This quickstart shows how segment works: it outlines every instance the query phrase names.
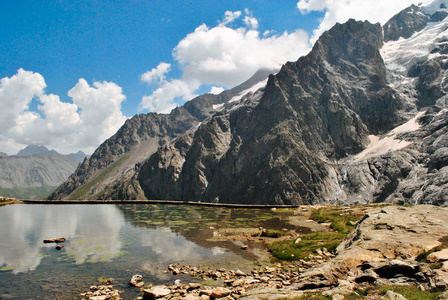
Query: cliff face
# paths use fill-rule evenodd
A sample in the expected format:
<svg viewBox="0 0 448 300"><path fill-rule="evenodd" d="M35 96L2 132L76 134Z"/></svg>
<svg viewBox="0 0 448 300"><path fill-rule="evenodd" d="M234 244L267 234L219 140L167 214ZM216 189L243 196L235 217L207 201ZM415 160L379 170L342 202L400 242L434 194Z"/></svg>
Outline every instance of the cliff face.
<svg viewBox="0 0 448 300"><path fill-rule="evenodd" d="M121 198L132 199L144 197L137 183L132 180L141 163L156 151L158 147L165 144L191 128L195 128L204 120L217 111L225 107L231 107L238 104L242 95L257 83L264 80L273 71L264 69L259 71L246 82L232 89L217 95L208 94L202 95L188 102L184 106L173 109L170 114L161 114L153 113L137 115L126 121L116 134L99 146L89 159L85 160L71 176L47 198L53 200L68 198L75 199L100 199Z"/></svg>
<svg viewBox="0 0 448 300"><path fill-rule="evenodd" d="M129 120L117 134L102 145L52 198L59 199L67 196L72 198L129 199L141 198L253 204L309 204L324 203L343 204L380 202L448 204L448 150L447 119L448 63L447 0L437 0L426 6L411 6L395 16L383 26L352 20L335 26L321 36L310 53L297 61L286 63L276 75L270 75L265 88L259 89L258 79L217 96L203 95L166 115L141 115Z"/></svg>
<svg viewBox="0 0 448 300"><path fill-rule="evenodd" d="M194 134L193 139L179 144L175 143L161 149L143 165L138 178L146 196L151 199L173 199L210 202L218 198L220 202L259 204L308 204L325 201L330 192L322 185L331 176L327 162L360 152L367 146L369 132L385 132L400 123L402 119L397 112L404 106L404 100L387 85L386 75L387 71L379 51L383 43L381 25L351 20L345 24L338 24L319 39L310 54L293 63L286 63L278 74L270 77L264 94L256 105L247 105L238 109L215 115L206 123L202 124ZM168 153L176 155L176 159L167 164L165 159Z"/></svg>

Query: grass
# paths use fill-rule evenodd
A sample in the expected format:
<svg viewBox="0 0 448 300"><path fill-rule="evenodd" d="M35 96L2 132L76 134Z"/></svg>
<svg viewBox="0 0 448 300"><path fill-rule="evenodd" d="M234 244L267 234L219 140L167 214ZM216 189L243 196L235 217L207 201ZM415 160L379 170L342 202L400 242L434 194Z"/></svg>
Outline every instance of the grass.
<svg viewBox="0 0 448 300"><path fill-rule="evenodd" d="M304 259L308 259L310 254L315 254L318 249L326 248L332 253L343 240L347 234L355 228L354 224L362 218L364 214L354 209L347 209L343 207L324 207L313 211L310 216L311 219L320 223L331 223L330 227L331 231L325 232L317 232L304 235L300 237L302 240L296 243L295 240L283 240L274 242L270 244L269 249L273 256L281 260L288 260L288 261Z"/></svg>
<svg viewBox="0 0 448 300"><path fill-rule="evenodd" d="M130 155L129 154L125 154L120 158L98 174L94 179L89 181L85 184L79 187L70 195L68 199L71 200L77 200L85 198L93 187L98 183L104 180L110 173L123 164L125 160L127 160Z"/></svg>
<svg viewBox="0 0 448 300"><path fill-rule="evenodd" d="M279 259L291 261L293 260L308 259L310 254L316 254L317 249L327 248L332 253L344 238L345 234L337 232L317 232L309 234L300 237L302 240L295 244L295 240L285 240L273 242L269 247L269 249L273 256Z"/></svg>
<svg viewBox="0 0 448 300"><path fill-rule="evenodd" d="M362 290L358 290L348 295L344 295L344 300L354 300L370 298L375 295L384 296L390 290L401 295L409 300L433 300L437 298L441 293L441 292L432 293L428 291L421 291L415 286L405 285L407 286L390 286L386 285L382 286L370 287ZM332 299L332 297L322 295L321 293L311 293L302 296L294 297L288 299L299 300L323 300Z"/></svg>
<svg viewBox="0 0 448 300"><path fill-rule="evenodd" d="M22 187L24 188L17 187L9 189L7 188L0 188L0 195L4 196L5 197L9 197L19 199L44 199L53 191L58 187L55 186L43 186L39 187Z"/></svg>
<svg viewBox="0 0 448 300"><path fill-rule="evenodd" d="M282 230L277 230L267 229L267 230L261 233L262 232L258 232L251 235L255 237L258 236L259 236L271 238L278 238L284 236L285 236L286 232Z"/></svg>
<svg viewBox="0 0 448 300"><path fill-rule="evenodd" d="M435 252L440 251L443 249L448 248L448 236L446 236L439 239L439 242L441 242L441 245L432 249L428 251L423 252L417 256L416 260L420 262L426 263L430 263L427 261L427 257L432 253Z"/></svg>
<svg viewBox="0 0 448 300"><path fill-rule="evenodd" d="M320 223L331 223L330 228L338 232L346 234L353 230L356 225L352 225L357 222L362 218L364 214L357 213L353 210L348 211L344 211L340 208L333 207L329 208L321 208L316 210L311 213L310 219L314 220Z"/></svg>

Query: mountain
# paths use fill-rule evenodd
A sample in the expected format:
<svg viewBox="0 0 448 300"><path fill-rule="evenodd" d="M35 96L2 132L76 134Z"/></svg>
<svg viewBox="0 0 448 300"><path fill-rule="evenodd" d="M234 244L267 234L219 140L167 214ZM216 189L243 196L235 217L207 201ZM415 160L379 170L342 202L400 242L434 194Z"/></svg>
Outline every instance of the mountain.
<svg viewBox="0 0 448 300"><path fill-rule="evenodd" d="M81 151L77 151L79 152L67 154L66 156L75 161L79 163L82 163L87 156L88 158L88 155Z"/></svg>
<svg viewBox="0 0 448 300"><path fill-rule="evenodd" d="M408 7L383 25L352 20L336 25L321 36L309 54L293 62L287 62L276 75L270 75L266 83L254 84L218 95L203 95L174 110L168 115L149 114L136 116L128 121L117 133L96 150L90 161L86 161L49 199L71 198L126 199L161 199L185 201L256 204L345 204L383 202L410 204L426 203L448 205L448 70L448 0L437 0L428 4Z"/></svg>
<svg viewBox="0 0 448 300"><path fill-rule="evenodd" d="M0 195L3 196L24 199L44 199L57 187L66 180L75 170L79 163L83 161L86 156L81 150L75 154L64 155L60 154L54 150L49 150L44 146L30 145L19 151L16 156L9 156L4 153L0 153Z"/></svg>
<svg viewBox="0 0 448 300"><path fill-rule="evenodd" d="M57 154L59 153L54 150L50 150L45 147L46 146L36 145L30 145L21 150L17 153L17 156L28 156L36 154Z"/></svg>
<svg viewBox="0 0 448 300"><path fill-rule="evenodd" d="M37 154L48 154L52 155L54 154L59 155L58 151L48 149L44 146L40 145L29 145L17 153L16 156L20 156L22 157L29 156ZM72 153L65 155L69 158L77 162L82 163L86 157L89 157L84 152L80 151L76 152L78 153Z"/></svg>
<svg viewBox="0 0 448 300"><path fill-rule="evenodd" d="M218 95L208 94L202 95L188 102L184 106L173 109L170 114L160 114L156 113L140 114L128 119L115 135L107 140L97 148L90 158L85 160L69 178L47 198L51 200L68 198L75 199L144 198L144 194L138 184L134 185L135 181L133 180L140 165L162 145L166 144L188 130L193 130L205 120L220 110L237 106L249 94L257 94L256 90L261 87L273 70L262 69L257 72L247 81L231 90L225 91Z"/></svg>
<svg viewBox="0 0 448 300"><path fill-rule="evenodd" d="M41 153L24 156L0 156L0 195L3 196L24 199L44 199L58 186L68 178L74 171L79 163L61 154L43 154Z"/></svg>

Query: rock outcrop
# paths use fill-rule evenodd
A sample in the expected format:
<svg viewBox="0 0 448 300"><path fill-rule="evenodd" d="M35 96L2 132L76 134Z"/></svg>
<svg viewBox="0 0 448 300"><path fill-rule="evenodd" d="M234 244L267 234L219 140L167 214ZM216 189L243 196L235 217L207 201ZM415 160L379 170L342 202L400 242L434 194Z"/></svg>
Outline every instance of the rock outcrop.
<svg viewBox="0 0 448 300"><path fill-rule="evenodd" d="M262 69L244 83L230 90L225 91L218 95L206 94L198 97L188 102L182 107L178 107L172 110L170 114L163 114L153 113L137 115L126 121L116 134L107 140L97 148L90 158L85 160L71 176L53 193L47 199L54 200L67 198L74 199L138 199L144 197L143 193L134 178L142 162L164 145L186 131L196 127L204 120L225 107L232 107L239 104L241 97L255 85L264 81L273 70Z"/></svg>
<svg viewBox="0 0 448 300"><path fill-rule="evenodd" d="M264 94L256 105L249 105L224 113L216 114L198 128L189 144L184 142L175 150L177 142L160 150L143 165L138 178L147 198L152 199L172 199L210 202L219 196L219 202L255 204L310 204L327 200L332 191L321 185L332 177L328 166L328 162L359 152L368 145L368 133L385 133L404 120L397 112L405 105L404 101L387 83L386 77L387 71L379 51L382 45L382 30L380 25L351 20L345 24L338 24L319 39L310 54L293 63L287 63L277 75L270 77ZM161 158L166 156L166 151L178 154L179 158L167 164L161 162ZM171 171L175 169L175 176L159 176Z"/></svg>

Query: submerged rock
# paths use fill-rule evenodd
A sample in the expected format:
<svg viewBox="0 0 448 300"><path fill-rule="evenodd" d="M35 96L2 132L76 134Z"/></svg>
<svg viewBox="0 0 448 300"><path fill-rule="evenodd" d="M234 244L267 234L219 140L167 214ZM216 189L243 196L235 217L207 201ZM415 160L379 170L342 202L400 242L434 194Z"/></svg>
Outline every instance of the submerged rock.
<svg viewBox="0 0 448 300"><path fill-rule="evenodd" d="M129 284L134 287L143 287L144 285L144 283L142 275L135 275L130 279Z"/></svg>
<svg viewBox="0 0 448 300"><path fill-rule="evenodd" d="M66 238L62 237L61 238L57 238L47 239L43 240L43 243L61 243L66 241Z"/></svg>

